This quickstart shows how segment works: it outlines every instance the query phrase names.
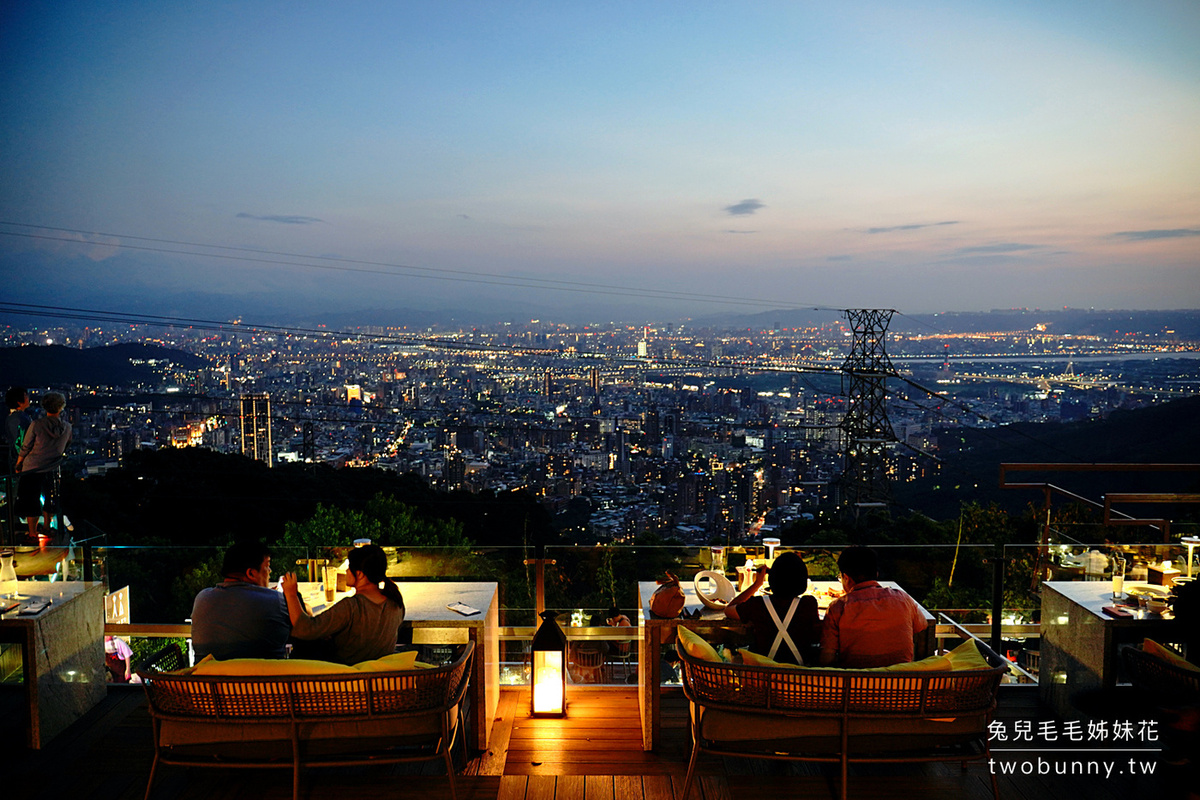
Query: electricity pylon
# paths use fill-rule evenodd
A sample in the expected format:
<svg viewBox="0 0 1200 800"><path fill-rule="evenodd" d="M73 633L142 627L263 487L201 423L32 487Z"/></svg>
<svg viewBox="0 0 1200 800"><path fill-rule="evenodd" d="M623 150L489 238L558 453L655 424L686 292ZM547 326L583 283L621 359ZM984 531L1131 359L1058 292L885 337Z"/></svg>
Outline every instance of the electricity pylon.
<svg viewBox="0 0 1200 800"><path fill-rule="evenodd" d="M887 471L887 454L895 440L895 434L887 415L886 398L886 378L894 371L886 352L886 332L894 311L877 309L846 309L845 313L853 331L852 347L842 367L842 388L847 400L847 411L842 421L844 466L840 483L841 505L844 512L856 516L863 508L886 507L891 497Z"/></svg>

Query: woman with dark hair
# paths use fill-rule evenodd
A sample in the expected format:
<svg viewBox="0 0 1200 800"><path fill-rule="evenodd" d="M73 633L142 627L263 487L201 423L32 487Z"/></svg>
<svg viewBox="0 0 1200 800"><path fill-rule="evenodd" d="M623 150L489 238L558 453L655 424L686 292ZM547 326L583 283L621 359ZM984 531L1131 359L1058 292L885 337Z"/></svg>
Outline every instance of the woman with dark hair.
<svg viewBox="0 0 1200 800"><path fill-rule="evenodd" d="M394 652L399 628L405 616L404 600L397 585L386 576L387 558L382 548L376 544L353 549L348 556L347 587L355 590L354 595L339 602L315 617L307 612L299 596L297 579L293 573L288 573L281 582L292 625L292 637L304 641L329 640L332 649L325 659L347 664L376 659Z"/></svg>
<svg viewBox="0 0 1200 800"><path fill-rule="evenodd" d="M797 553L787 552L776 557L770 569L771 593L759 596L758 592L766 581L768 570L765 565L756 571L753 583L726 606L726 617L749 624L755 640L751 651L782 663L805 664L804 653L808 652L809 660L813 662L814 650L820 640L820 625L818 605L815 597L803 594L807 590L808 574L804 561Z"/></svg>

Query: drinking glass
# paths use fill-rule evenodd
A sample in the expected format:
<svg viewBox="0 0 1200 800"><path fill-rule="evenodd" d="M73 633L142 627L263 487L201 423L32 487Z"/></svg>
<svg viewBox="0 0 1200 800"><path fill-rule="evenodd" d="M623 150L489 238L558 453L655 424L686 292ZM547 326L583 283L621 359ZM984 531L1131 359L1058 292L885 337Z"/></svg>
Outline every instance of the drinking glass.
<svg viewBox="0 0 1200 800"><path fill-rule="evenodd" d="M1112 563L1112 595L1114 599L1121 597L1123 593L1123 588L1126 566L1126 560L1119 556L1114 556Z"/></svg>
<svg viewBox="0 0 1200 800"><path fill-rule="evenodd" d="M325 599L327 603L332 602L335 598L337 568L332 566L324 566L323 579Z"/></svg>
<svg viewBox="0 0 1200 800"><path fill-rule="evenodd" d="M711 569L714 571L724 573L725 567L725 548L722 546L715 545L710 547L710 551Z"/></svg>

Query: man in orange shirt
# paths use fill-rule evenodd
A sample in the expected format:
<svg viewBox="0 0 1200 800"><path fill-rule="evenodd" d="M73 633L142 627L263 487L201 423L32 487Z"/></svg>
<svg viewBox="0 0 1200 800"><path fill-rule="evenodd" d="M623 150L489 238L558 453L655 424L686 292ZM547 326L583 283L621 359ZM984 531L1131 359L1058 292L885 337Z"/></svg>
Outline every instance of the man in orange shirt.
<svg viewBox="0 0 1200 800"><path fill-rule="evenodd" d="M823 622L820 655L820 664L856 669L886 666L912 660L914 653L913 634L924 630L927 623L916 602L905 591L879 586L877 556L871 548L855 546L843 551L838 561L841 582L847 594L831 603Z"/></svg>

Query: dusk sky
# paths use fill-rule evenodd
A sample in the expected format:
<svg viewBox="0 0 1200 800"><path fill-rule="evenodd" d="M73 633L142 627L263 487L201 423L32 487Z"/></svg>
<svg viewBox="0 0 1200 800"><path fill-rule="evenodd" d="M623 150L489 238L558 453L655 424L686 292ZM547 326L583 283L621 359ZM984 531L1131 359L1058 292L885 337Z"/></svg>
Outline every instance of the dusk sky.
<svg viewBox="0 0 1200 800"><path fill-rule="evenodd" d="M672 313L822 306L885 307L912 313L1006 307L1195 308L1200 306L1200 7L1196 0L895 3L531 2L49 2L0 0L0 273L8 300L112 308L189 294L253 294L283 306L333 309L508 306L523 310L612 309L624 304ZM682 292L756 302L667 302L658 292ZM178 253L198 249L166 241L265 251L205 250L222 258Z"/></svg>

